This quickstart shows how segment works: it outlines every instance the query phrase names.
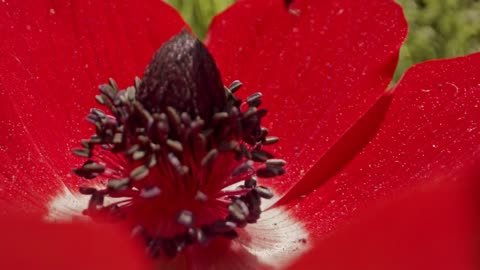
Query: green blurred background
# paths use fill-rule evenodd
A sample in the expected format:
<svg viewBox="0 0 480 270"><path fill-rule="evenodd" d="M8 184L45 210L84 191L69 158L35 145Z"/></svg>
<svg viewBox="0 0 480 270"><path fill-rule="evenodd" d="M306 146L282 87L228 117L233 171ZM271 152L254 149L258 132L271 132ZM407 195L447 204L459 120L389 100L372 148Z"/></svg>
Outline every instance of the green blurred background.
<svg viewBox="0 0 480 270"><path fill-rule="evenodd" d="M400 59L394 79L398 80L405 70L413 64L430 59L444 58L463 55L480 50L480 0L396 0L404 9L409 25L409 33L408 38L401 51ZM231 5L236 0L167 0L173 6L177 8L196 34L201 38L205 36L208 26L213 16Z"/></svg>

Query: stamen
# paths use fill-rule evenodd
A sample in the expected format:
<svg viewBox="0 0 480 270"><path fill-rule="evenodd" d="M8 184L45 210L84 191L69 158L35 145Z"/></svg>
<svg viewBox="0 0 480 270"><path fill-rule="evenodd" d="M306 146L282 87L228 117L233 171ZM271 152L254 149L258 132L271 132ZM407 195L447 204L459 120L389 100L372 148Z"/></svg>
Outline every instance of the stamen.
<svg viewBox="0 0 480 270"><path fill-rule="evenodd" d="M204 193L200 191L197 191L196 195L195 196L195 200L202 202L207 202L208 198L208 196Z"/></svg>
<svg viewBox="0 0 480 270"><path fill-rule="evenodd" d="M125 222L131 226L134 237L140 237L145 243L148 252L152 257L162 256L173 257L189 245L204 244L210 239L217 237L232 239L238 236L237 231L260 218L262 199L271 199L275 194L268 188L258 184L260 178L270 178L284 174L285 160L275 158L264 147L279 142L277 137L267 136L268 130L261 126L261 120L267 113L266 109L260 108L262 93L256 92L243 101L234 95L243 85L237 80L232 82L229 87L224 87L212 57L200 42L184 32L165 44L155 55L142 80L135 78L134 85L121 90L113 79L99 87L100 94L94 97L100 105L105 106L107 110L92 109L86 119L95 126L95 135L81 141L82 148L73 149L73 154L88 159L83 165L73 170L76 175L86 179L100 178L106 182L105 188L81 187L79 192L91 197L84 213L97 221ZM122 198L113 203L105 204L107 198Z"/></svg>

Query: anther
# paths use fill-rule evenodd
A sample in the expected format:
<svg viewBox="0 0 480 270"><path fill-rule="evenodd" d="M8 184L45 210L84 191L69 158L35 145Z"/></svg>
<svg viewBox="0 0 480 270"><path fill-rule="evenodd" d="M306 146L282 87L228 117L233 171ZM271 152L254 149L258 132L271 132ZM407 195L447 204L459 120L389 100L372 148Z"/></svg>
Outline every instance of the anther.
<svg viewBox="0 0 480 270"><path fill-rule="evenodd" d="M247 103L248 105L253 107L257 107L261 104L261 100L262 94L259 92L257 92L251 95L247 98Z"/></svg>
<svg viewBox="0 0 480 270"><path fill-rule="evenodd" d="M109 85L107 84L103 84L99 86L99 91L111 100L113 100L115 98L116 94L115 90Z"/></svg>
<svg viewBox="0 0 480 270"><path fill-rule="evenodd" d="M210 165L216 158L218 155L218 150L216 149L211 149L203 158L201 162L201 165L204 166Z"/></svg>
<svg viewBox="0 0 480 270"><path fill-rule="evenodd" d="M139 180L144 178L148 175L149 171L149 170L145 165L141 165L132 170L130 174L130 178L131 178L134 180Z"/></svg>
<svg viewBox="0 0 480 270"><path fill-rule="evenodd" d="M176 110L172 107L168 106L166 109L166 111L170 121L177 127L179 127L181 123L181 119L179 115Z"/></svg>
<svg viewBox="0 0 480 270"><path fill-rule="evenodd" d="M73 149L73 153L78 156L81 157L85 158L89 158L93 155L92 154L90 149L80 148L75 148L77 149Z"/></svg>
<svg viewBox="0 0 480 270"><path fill-rule="evenodd" d="M141 80L137 75L134 79L134 85L136 90L140 88L141 82Z"/></svg>
<svg viewBox="0 0 480 270"><path fill-rule="evenodd" d="M112 88L115 92L115 94L117 93L119 89L118 86L113 78L109 78L108 81L109 79L109 83Z"/></svg>
<svg viewBox="0 0 480 270"><path fill-rule="evenodd" d="M149 143L150 141L148 136L144 135L141 135L137 136L137 138L138 142L144 145Z"/></svg>
<svg viewBox="0 0 480 270"><path fill-rule="evenodd" d="M128 87L126 90L126 95L128 99L128 101L132 102L135 98L136 88L134 87ZM135 80L139 80L138 76L137 78L136 76Z"/></svg>
<svg viewBox="0 0 480 270"><path fill-rule="evenodd" d="M233 171L231 175L234 176L238 176L244 174L253 170L253 162L250 160L248 160L248 161L240 165L236 168Z"/></svg>
<svg viewBox="0 0 480 270"><path fill-rule="evenodd" d="M171 150L176 152L179 153L183 152L183 148L182 144L178 141L169 139L167 139L166 143L167 145Z"/></svg>
<svg viewBox="0 0 480 270"><path fill-rule="evenodd" d="M92 161L90 162L88 162L83 165L82 168L84 170L87 172L94 173L103 173L105 170L105 166L101 165Z"/></svg>
<svg viewBox="0 0 480 270"><path fill-rule="evenodd" d="M180 161L177 156L176 157L174 153L169 153L168 156L169 161L179 174L180 175L185 175L189 171L188 167L185 166L180 163Z"/></svg>
<svg viewBox="0 0 480 270"><path fill-rule="evenodd" d="M137 144L135 144L131 146L125 151L125 154L129 156L134 154L138 149L139 151L140 146Z"/></svg>
<svg viewBox="0 0 480 270"><path fill-rule="evenodd" d="M228 206L228 211L229 209L230 214L238 220L242 221L246 219L249 214L249 211L247 206L243 201L239 200L236 200Z"/></svg>
<svg viewBox="0 0 480 270"><path fill-rule="evenodd" d="M154 187L144 188L141 191L140 196L143 198L148 199L156 197L161 194L161 189L155 186Z"/></svg>
<svg viewBox="0 0 480 270"><path fill-rule="evenodd" d="M151 168L157 164L157 159L155 155L153 155L155 154L151 155L147 163L147 167L150 168Z"/></svg>
<svg viewBox="0 0 480 270"><path fill-rule="evenodd" d="M133 102L134 107L136 110L147 124L147 127L150 128L154 121L153 117L152 116L148 111L144 109L140 102L136 101Z"/></svg>
<svg viewBox="0 0 480 270"><path fill-rule="evenodd" d="M260 168L256 171L256 175L263 178L271 178L277 176L283 175L285 172L283 168L279 167L263 167L261 168Z"/></svg>
<svg viewBox="0 0 480 270"><path fill-rule="evenodd" d="M182 121L186 126L190 126L190 125L192 121L191 117L186 112L182 112L180 116L180 117Z"/></svg>
<svg viewBox="0 0 480 270"><path fill-rule="evenodd" d="M264 138L268 135L269 131L267 128L263 127L260 128L260 132L259 136L260 138Z"/></svg>
<svg viewBox="0 0 480 270"><path fill-rule="evenodd" d="M94 144L98 144L102 142L102 138L95 134L93 135L92 135L90 139L90 143Z"/></svg>
<svg viewBox="0 0 480 270"><path fill-rule="evenodd" d="M182 210L177 216L177 222L182 225L189 227L194 223L194 216L192 212L187 210Z"/></svg>
<svg viewBox="0 0 480 270"><path fill-rule="evenodd" d="M255 150L251 152L253 160L259 162L264 162L273 157L273 155L265 151L258 149Z"/></svg>
<svg viewBox="0 0 480 270"><path fill-rule="evenodd" d="M90 149L92 146L89 140L83 139L81 141L81 145L85 148Z"/></svg>
<svg viewBox="0 0 480 270"><path fill-rule="evenodd" d="M92 114L98 116L100 118L105 118L107 115L101 110L96 108L92 108L90 111Z"/></svg>
<svg viewBox="0 0 480 270"><path fill-rule="evenodd" d="M115 133L113 138L112 141L115 144L119 144L123 142L123 134L121 133Z"/></svg>
<svg viewBox="0 0 480 270"><path fill-rule="evenodd" d="M224 120L229 118L229 114L226 112L218 112L216 113L215 113L213 117L214 123L223 121Z"/></svg>
<svg viewBox="0 0 480 270"><path fill-rule="evenodd" d="M108 180L107 185L108 188L115 190L123 190L127 188L130 182L130 179L128 178L123 178L121 179L112 179Z"/></svg>
<svg viewBox="0 0 480 270"><path fill-rule="evenodd" d="M203 202L207 202L208 200L208 196L204 193L201 191L197 191L196 195L195 196L195 200L198 201Z"/></svg>
<svg viewBox="0 0 480 270"><path fill-rule="evenodd" d="M189 237L190 238L192 242L196 242L201 244L205 244L206 243L208 239L204 232L200 229L193 228L189 228L187 232Z"/></svg>
<svg viewBox="0 0 480 270"><path fill-rule="evenodd" d="M276 143L280 140L279 139L278 137L269 136L271 137L266 137L263 142L264 145L271 145Z"/></svg>
<svg viewBox="0 0 480 270"><path fill-rule="evenodd" d="M228 88L229 90L232 94L236 92L241 88L243 84L238 80L234 80L229 86Z"/></svg>
<svg viewBox="0 0 480 270"><path fill-rule="evenodd" d="M260 196L261 197L267 199L271 199L274 195L272 191L266 187L262 186L259 186L255 188L255 192L256 190Z"/></svg>
<svg viewBox="0 0 480 270"><path fill-rule="evenodd" d="M282 159L268 159L265 163L265 165L269 166L278 167L282 167L286 165L286 161Z"/></svg>
<svg viewBox="0 0 480 270"><path fill-rule="evenodd" d="M256 107L249 107L247 111L244 114L244 118L247 120L251 120L247 118L250 118L257 113L257 111Z"/></svg>
<svg viewBox="0 0 480 270"><path fill-rule="evenodd" d="M105 101L103 95L96 95L95 98L97 102L101 105L105 105Z"/></svg>
<svg viewBox="0 0 480 270"><path fill-rule="evenodd" d="M139 160L143 158L144 156L145 158L146 152L144 151L135 151L132 156L132 159L135 160Z"/></svg>

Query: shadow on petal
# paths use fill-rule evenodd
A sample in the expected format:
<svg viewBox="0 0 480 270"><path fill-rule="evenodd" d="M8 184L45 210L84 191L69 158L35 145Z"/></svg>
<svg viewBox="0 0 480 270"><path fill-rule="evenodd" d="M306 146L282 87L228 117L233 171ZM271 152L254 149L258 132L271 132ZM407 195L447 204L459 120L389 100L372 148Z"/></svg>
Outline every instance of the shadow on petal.
<svg viewBox="0 0 480 270"><path fill-rule="evenodd" d="M278 201L276 205L285 205L293 200L309 194L314 190L340 171L348 163L365 147L376 134L382 123L386 113L392 100L393 95L390 91L383 95L367 113L349 130L338 141L301 180Z"/></svg>

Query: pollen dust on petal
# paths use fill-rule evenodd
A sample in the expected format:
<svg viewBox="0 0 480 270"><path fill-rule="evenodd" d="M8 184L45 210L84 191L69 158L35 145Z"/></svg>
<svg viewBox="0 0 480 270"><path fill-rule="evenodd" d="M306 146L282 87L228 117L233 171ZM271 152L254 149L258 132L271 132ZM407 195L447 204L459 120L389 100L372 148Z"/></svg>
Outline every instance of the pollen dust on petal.
<svg viewBox="0 0 480 270"><path fill-rule="evenodd" d="M280 269L285 267L296 258L306 252L310 247L309 235L307 231L303 226L300 221L294 219L287 211L280 207L265 210L259 220L256 224L251 224L245 228L245 233L249 236L242 235L236 240L250 252L256 256L261 263L274 267L276 269Z"/></svg>
<svg viewBox="0 0 480 270"><path fill-rule="evenodd" d="M263 212L261 217L257 223L248 225L234 241L236 245L243 248L255 257L261 265L267 265L277 269L281 269L287 266L294 260L310 249L311 245L308 232L303 226L300 221L294 219L287 211L280 207L269 209ZM73 219L91 219L82 213L89 201L89 197L64 187L62 191L48 203L48 214L43 218L49 222L59 222L70 221Z"/></svg>
<svg viewBox="0 0 480 270"><path fill-rule="evenodd" d="M62 190L56 196L51 199L48 205L48 213L44 216L44 220L51 222L59 222L70 221L74 219L82 219L89 220L90 218L82 214L82 212L88 205L90 197L81 194L77 191L73 191L64 186ZM113 203L115 200L107 198L105 203Z"/></svg>

